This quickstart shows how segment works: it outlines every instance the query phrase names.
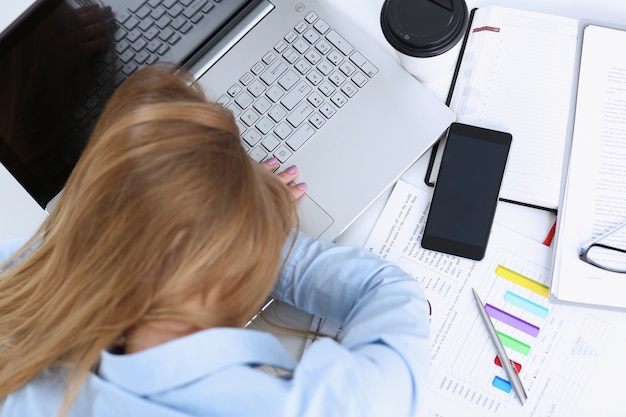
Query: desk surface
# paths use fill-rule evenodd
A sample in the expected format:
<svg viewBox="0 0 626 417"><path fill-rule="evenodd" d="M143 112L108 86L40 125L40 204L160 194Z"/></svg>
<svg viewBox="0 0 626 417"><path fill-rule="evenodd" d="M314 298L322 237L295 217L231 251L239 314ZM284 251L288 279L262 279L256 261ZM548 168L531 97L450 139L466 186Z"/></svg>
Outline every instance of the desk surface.
<svg viewBox="0 0 626 417"><path fill-rule="evenodd" d="M595 20L616 24L626 23L626 2L610 0L466 0L469 8L480 7L495 4L557 14L574 18ZM0 167L0 239L11 238L32 233L46 215L21 188L4 168ZM554 221L554 215L548 212L511 204L501 203L498 208L498 222L508 226L538 241L542 241ZM378 22L379 13L383 0L321 0L329 3L344 13L382 45L395 57L395 52L388 46L383 37ZM341 243L361 245L365 242L386 201L386 193L366 211L338 240ZM408 182L417 185L422 185L427 163L427 156L416 163L402 178ZM446 95L452 74L443 74L441 78L427 85L443 101ZM33 2L32 0L19 0L12 5L3 5L0 22L0 31L6 26L5 9L15 14ZM297 339L292 338L287 343L290 350L296 352L302 348ZM286 309L287 316L293 314L295 321L305 320L309 316L295 317L300 314ZM617 405L617 397L613 401Z"/></svg>

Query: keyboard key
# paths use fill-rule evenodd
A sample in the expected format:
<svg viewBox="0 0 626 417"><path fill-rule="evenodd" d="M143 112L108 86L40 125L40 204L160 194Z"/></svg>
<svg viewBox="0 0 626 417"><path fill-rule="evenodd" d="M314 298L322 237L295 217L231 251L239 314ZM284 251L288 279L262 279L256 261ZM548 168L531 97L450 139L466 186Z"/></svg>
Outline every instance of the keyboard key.
<svg viewBox="0 0 626 417"><path fill-rule="evenodd" d="M179 16L183 11L183 7L179 4L175 4L170 7L167 6L169 5L164 4L164 6L168 9L167 11L170 16L174 17L174 18ZM173 2L176 0L168 0Z"/></svg>
<svg viewBox="0 0 626 417"><path fill-rule="evenodd" d="M325 34L330 28L330 27L323 19L319 19L313 26L320 34Z"/></svg>
<svg viewBox="0 0 626 417"><path fill-rule="evenodd" d="M136 16L141 20L145 19L151 13L151 9L147 5L143 5L145 6L140 7L135 13Z"/></svg>
<svg viewBox="0 0 626 417"><path fill-rule="evenodd" d="M278 159L280 163L284 163L294 154L284 145L280 145L278 149L274 152L274 156Z"/></svg>
<svg viewBox="0 0 626 417"><path fill-rule="evenodd" d="M309 122L318 129L319 129L325 124L326 120L321 114L317 113L315 113L309 118Z"/></svg>
<svg viewBox="0 0 626 417"><path fill-rule="evenodd" d="M298 75L294 72L290 70L289 70L279 79L278 83L286 90L290 90L298 81L300 79Z"/></svg>
<svg viewBox="0 0 626 417"><path fill-rule="evenodd" d="M316 65L322 59L322 55L315 50L309 50L305 55L305 57L311 64Z"/></svg>
<svg viewBox="0 0 626 417"><path fill-rule="evenodd" d="M171 28L167 27L169 28L160 28L162 29L158 36L161 40L166 41L174 34L174 32Z"/></svg>
<svg viewBox="0 0 626 417"><path fill-rule="evenodd" d="M346 104L347 100L347 99L344 95L339 92L337 92L331 97L331 101L338 107L342 107Z"/></svg>
<svg viewBox="0 0 626 417"><path fill-rule="evenodd" d="M328 97L334 93L336 89L332 84L327 81L324 81L318 88L324 95Z"/></svg>
<svg viewBox="0 0 626 417"><path fill-rule="evenodd" d="M237 96L235 100L239 106L243 109L246 109L253 101L253 99L251 95L244 91L241 94Z"/></svg>
<svg viewBox="0 0 626 417"><path fill-rule="evenodd" d="M346 77L342 75L339 71L334 71L329 77L329 79L334 85L338 87L342 85L345 81Z"/></svg>
<svg viewBox="0 0 626 417"><path fill-rule="evenodd" d="M184 17L190 18L196 14L197 12L201 10L203 6L207 3L207 0L195 0L194 2L187 7L185 9L183 13Z"/></svg>
<svg viewBox="0 0 626 417"><path fill-rule="evenodd" d="M259 61L254 65L252 66L251 71L253 74L258 75L265 69L265 65L261 62Z"/></svg>
<svg viewBox="0 0 626 417"><path fill-rule="evenodd" d="M320 39L320 35L318 33L313 30L309 29L303 34L303 38L307 40L310 44L314 44Z"/></svg>
<svg viewBox="0 0 626 417"><path fill-rule="evenodd" d="M275 126L274 132L280 139L285 140L293 131L293 130L289 125L284 122L282 122Z"/></svg>
<svg viewBox="0 0 626 417"><path fill-rule="evenodd" d="M262 59L263 62L268 65L272 63L276 59L276 55L270 51L263 56Z"/></svg>
<svg viewBox="0 0 626 417"><path fill-rule="evenodd" d="M336 50L332 50L327 56L327 59L334 65L336 66L340 64L343 60L343 55Z"/></svg>
<svg viewBox="0 0 626 417"><path fill-rule="evenodd" d="M308 42L301 38L299 38L293 43L293 47L299 54L303 54L308 50L310 46Z"/></svg>
<svg viewBox="0 0 626 417"><path fill-rule="evenodd" d="M257 162L261 162L267 158L268 156L267 152L265 152L260 146L252 149L249 153L250 157Z"/></svg>
<svg viewBox="0 0 626 417"><path fill-rule="evenodd" d="M279 53L281 53L287 48L287 44L283 41L282 40L280 41L274 45L274 49Z"/></svg>
<svg viewBox="0 0 626 417"><path fill-rule="evenodd" d="M298 70L299 73L303 75L307 73L311 68L311 65L304 60L302 59L300 59L295 65L294 67Z"/></svg>
<svg viewBox="0 0 626 417"><path fill-rule="evenodd" d="M334 30L330 30L326 35L326 39L338 49L345 55L350 55L354 51L354 47L348 42L340 35Z"/></svg>
<svg viewBox="0 0 626 417"><path fill-rule="evenodd" d="M288 43L290 44L298 38L298 36L294 31L290 31L284 36L284 40Z"/></svg>
<svg viewBox="0 0 626 417"><path fill-rule="evenodd" d="M371 78L378 72L378 68L376 67L359 52L358 51L350 56L350 60L362 70L367 76Z"/></svg>
<svg viewBox="0 0 626 417"><path fill-rule="evenodd" d="M324 79L322 75L317 71L311 71L306 77L309 82L314 85L317 85Z"/></svg>
<svg viewBox="0 0 626 417"><path fill-rule="evenodd" d="M287 120L293 127L297 127L312 114L314 109L312 105L308 101L304 101L295 108L292 111L287 118Z"/></svg>
<svg viewBox="0 0 626 417"><path fill-rule="evenodd" d="M365 75L360 72L357 72L353 75L352 80L357 86L362 88L366 83L367 83L368 79Z"/></svg>
<svg viewBox="0 0 626 417"><path fill-rule="evenodd" d="M249 127L255 124L255 122L259 119L259 115L254 110L250 109L247 109L240 117L240 119Z"/></svg>
<svg viewBox="0 0 626 417"><path fill-rule="evenodd" d="M267 85L271 85L281 76L284 71L286 71L287 67L282 61L278 61L271 65L260 77Z"/></svg>
<svg viewBox="0 0 626 417"><path fill-rule="evenodd" d="M166 28L169 26L172 21L172 20L169 16L165 15L156 21L156 25L162 29Z"/></svg>
<svg viewBox="0 0 626 417"><path fill-rule="evenodd" d="M291 48L288 48L282 55L285 60L291 64L293 64L300 56L298 53Z"/></svg>
<svg viewBox="0 0 626 417"><path fill-rule="evenodd" d="M329 119L336 113L336 109L329 103L324 103L320 108L320 112L328 119Z"/></svg>
<svg viewBox="0 0 626 417"><path fill-rule="evenodd" d="M257 97L261 96L264 92L266 88L264 84L260 81L256 79L252 81L248 87L248 91L255 97Z"/></svg>
<svg viewBox="0 0 626 417"><path fill-rule="evenodd" d="M260 97L254 104L253 106L260 114L264 114L265 113L270 109L272 105L269 100L264 97Z"/></svg>
<svg viewBox="0 0 626 417"><path fill-rule="evenodd" d="M238 84L235 84L228 89L227 93L232 97L234 97L242 91L242 87Z"/></svg>
<svg viewBox="0 0 626 417"><path fill-rule="evenodd" d="M258 131L254 129L250 129L249 131L245 133L242 137L247 144L251 147L255 146L262 138L262 136Z"/></svg>
<svg viewBox="0 0 626 417"><path fill-rule="evenodd" d="M312 91L312 89L306 82L302 81L280 101L287 110L292 110L298 103Z"/></svg>
<svg viewBox="0 0 626 417"><path fill-rule="evenodd" d="M273 135L268 135L267 137L263 139L262 144L264 148L271 152L275 149L280 145L281 141Z"/></svg>
<svg viewBox="0 0 626 417"><path fill-rule="evenodd" d="M357 93L358 89L353 83L349 82L348 82L342 86L341 90L344 94L350 98L352 97Z"/></svg>
<svg viewBox="0 0 626 417"><path fill-rule="evenodd" d="M246 72L239 80L239 81L242 85L246 86L251 83L254 79L254 76L248 72Z"/></svg>
<svg viewBox="0 0 626 417"><path fill-rule="evenodd" d="M315 46L316 49L323 55L325 55L332 50L332 45L326 41L324 40L320 40Z"/></svg>
<svg viewBox="0 0 626 417"><path fill-rule="evenodd" d="M310 24L316 21L318 17L318 16L315 12L311 11L305 17L305 21Z"/></svg>
<svg viewBox="0 0 626 417"><path fill-rule="evenodd" d="M342 73L349 77L356 71L356 67L348 61L344 61L339 67Z"/></svg>
<svg viewBox="0 0 626 417"><path fill-rule="evenodd" d="M281 97L285 94L284 90L279 86L278 85L274 85L268 89L266 93L266 95L271 101L275 103L279 101Z"/></svg>
<svg viewBox="0 0 626 417"><path fill-rule="evenodd" d="M327 76L332 72L334 68L332 64L328 61L327 60L323 60L317 65L317 69L324 75Z"/></svg>
<svg viewBox="0 0 626 417"><path fill-rule="evenodd" d="M274 122L273 122L268 118L264 116L259 119L255 126L263 135L265 135L270 132L273 128L274 126Z"/></svg>
<svg viewBox="0 0 626 417"><path fill-rule="evenodd" d="M287 140L287 144L290 148L294 150L298 150L315 132L315 130L310 124L306 123L301 127Z"/></svg>
<svg viewBox="0 0 626 417"><path fill-rule="evenodd" d="M281 106L279 105L272 108L268 114L275 122L280 122L287 114L286 110Z"/></svg>
<svg viewBox="0 0 626 417"><path fill-rule="evenodd" d="M310 94L307 99L313 106L317 108L318 107L323 103L324 103L324 99L320 95L315 92L314 92Z"/></svg>
<svg viewBox="0 0 626 417"><path fill-rule="evenodd" d="M151 16L154 20L158 20L166 14L166 10L162 7L157 7L152 11Z"/></svg>
<svg viewBox="0 0 626 417"><path fill-rule="evenodd" d="M133 29L139 24L139 20L132 16L124 22L123 26L129 31Z"/></svg>
<svg viewBox="0 0 626 417"><path fill-rule="evenodd" d="M294 28L296 31L297 32L301 34L308 28L308 25L304 22L302 21L298 23Z"/></svg>

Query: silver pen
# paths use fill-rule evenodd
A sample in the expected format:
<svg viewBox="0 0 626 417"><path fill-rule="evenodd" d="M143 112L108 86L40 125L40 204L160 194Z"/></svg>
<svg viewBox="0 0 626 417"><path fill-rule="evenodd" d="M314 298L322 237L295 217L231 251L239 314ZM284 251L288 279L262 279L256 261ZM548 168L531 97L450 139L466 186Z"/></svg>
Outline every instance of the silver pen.
<svg viewBox="0 0 626 417"><path fill-rule="evenodd" d="M527 396L524 388L519 376L508 357L500 339L492 322L488 315L483 303L475 290L472 287L473 294L479 308L480 315L487 328L490 337L496 348L497 353L510 382L522 405L527 401Z"/></svg>

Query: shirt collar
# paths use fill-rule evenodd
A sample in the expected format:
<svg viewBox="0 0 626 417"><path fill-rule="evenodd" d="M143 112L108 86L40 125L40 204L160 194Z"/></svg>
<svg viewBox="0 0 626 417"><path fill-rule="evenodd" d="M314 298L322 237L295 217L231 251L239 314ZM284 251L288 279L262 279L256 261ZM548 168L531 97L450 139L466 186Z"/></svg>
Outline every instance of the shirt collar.
<svg viewBox="0 0 626 417"><path fill-rule="evenodd" d="M242 365L247 366L268 365L288 370L295 370L296 362L273 334L253 330L230 328L215 328L198 332L133 354L121 355L103 352L98 373L100 377L122 388L140 395L147 395L172 389L232 366Z"/></svg>

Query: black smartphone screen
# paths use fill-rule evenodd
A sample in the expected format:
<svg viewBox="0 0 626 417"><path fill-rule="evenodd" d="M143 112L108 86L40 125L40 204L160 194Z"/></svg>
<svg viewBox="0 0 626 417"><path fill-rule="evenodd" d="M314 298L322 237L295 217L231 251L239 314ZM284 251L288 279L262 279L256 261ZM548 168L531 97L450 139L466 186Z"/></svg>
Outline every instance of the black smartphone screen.
<svg viewBox="0 0 626 417"><path fill-rule="evenodd" d="M453 123L449 129L438 175L422 239L422 247L476 260L482 259L485 253L495 213L501 184L512 139L511 134L458 123Z"/></svg>

